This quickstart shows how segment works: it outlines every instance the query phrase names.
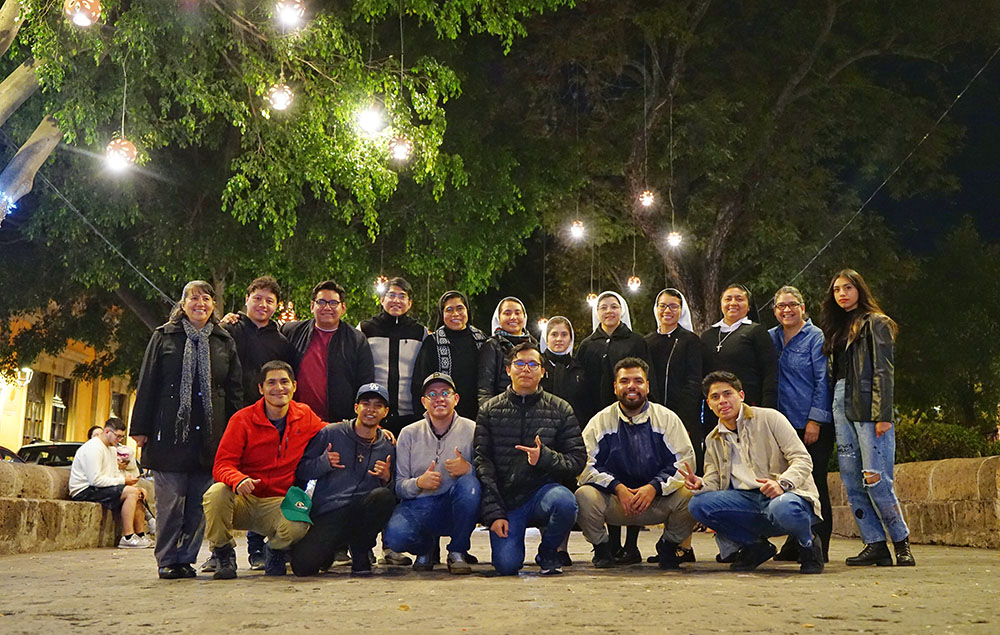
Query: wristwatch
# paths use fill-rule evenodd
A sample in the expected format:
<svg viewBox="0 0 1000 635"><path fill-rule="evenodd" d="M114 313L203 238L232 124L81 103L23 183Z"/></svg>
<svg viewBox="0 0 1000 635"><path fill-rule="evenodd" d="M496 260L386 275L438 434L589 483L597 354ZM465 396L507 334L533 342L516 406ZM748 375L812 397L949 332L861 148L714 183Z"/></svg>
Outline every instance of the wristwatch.
<svg viewBox="0 0 1000 635"><path fill-rule="evenodd" d="M786 492L791 491L795 489L795 485L790 481L786 479L780 479L778 482L782 489Z"/></svg>

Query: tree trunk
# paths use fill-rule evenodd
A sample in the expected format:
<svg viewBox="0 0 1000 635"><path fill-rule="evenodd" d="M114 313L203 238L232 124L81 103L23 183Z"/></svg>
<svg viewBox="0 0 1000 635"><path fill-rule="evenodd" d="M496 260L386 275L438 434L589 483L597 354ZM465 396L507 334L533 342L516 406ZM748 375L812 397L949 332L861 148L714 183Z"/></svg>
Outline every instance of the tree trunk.
<svg viewBox="0 0 1000 635"><path fill-rule="evenodd" d="M0 10L0 56L6 53L16 37L23 22L24 14L21 9L20 0L6 0Z"/></svg>
<svg viewBox="0 0 1000 635"><path fill-rule="evenodd" d="M25 61L6 77L0 85L0 127L4 124L11 115L30 97L37 91L39 84L35 71L40 64L38 60L32 58Z"/></svg>
<svg viewBox="0 0 1000 635"><path fill-rule="evenodd" d="M0 200L0 225L7 214L8 207L32 190L34 178L38 170L51 154L62 138L63 134L53 117L46 115L30 137L0 174L0 195L6 195L6 205Z"/></svg>
<svg viewBox="0 0 1000 635"><path fill-rule="evenodd" d="M152 331L165 322L169 314L169 309L164 313L161 305L151 303L140 297L129 289L124 287L120 287L114 292L134 314Z"/></svg>

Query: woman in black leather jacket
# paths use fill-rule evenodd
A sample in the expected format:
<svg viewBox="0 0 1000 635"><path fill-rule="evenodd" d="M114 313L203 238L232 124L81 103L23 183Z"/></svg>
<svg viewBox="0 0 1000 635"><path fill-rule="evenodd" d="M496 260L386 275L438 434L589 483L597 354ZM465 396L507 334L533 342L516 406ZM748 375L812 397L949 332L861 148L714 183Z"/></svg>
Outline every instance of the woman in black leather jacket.
<svg viewBox="0 0 1000 635"><path fill-rule="evenodd" d="M833 277L823 304L825 344L823 352L829 356L831 368L828 375L834 383L832 408L836 433L840 471L849 503L865 546L857 556L847 558L846 564L854 566L870 565L891 566L892 560L887 544L887 535L893 542L897 566L914 566L915 562L909 546L909 532L893 487L895 442L893 422L893 348L898 326L880 308L862 277L854 270L844 269Z"/></svg>

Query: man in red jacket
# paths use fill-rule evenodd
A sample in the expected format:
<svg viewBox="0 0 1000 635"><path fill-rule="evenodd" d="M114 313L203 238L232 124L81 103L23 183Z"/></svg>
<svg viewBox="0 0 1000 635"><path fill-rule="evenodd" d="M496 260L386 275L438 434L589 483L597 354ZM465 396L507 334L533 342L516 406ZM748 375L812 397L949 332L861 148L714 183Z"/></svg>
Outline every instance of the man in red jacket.
<svg viewBox="0 0 1000 635"><path fill-rule="evenodd" d="M220 442L214 463L213 476L217 482L208 489L203 498L207 537L218 564L214 579L232 579L236 577L236 559L233 529L252 530L269 538L265 550L265 575L285 575L286 549L304 536L309 529L308 510L297 511L282 503L294 480L296 467L308 443L324 424L308 406L291 400L297 386L292 368L285 362L274 360L261 366L258 389L264 398L238 411L230 420Z"/></svg>

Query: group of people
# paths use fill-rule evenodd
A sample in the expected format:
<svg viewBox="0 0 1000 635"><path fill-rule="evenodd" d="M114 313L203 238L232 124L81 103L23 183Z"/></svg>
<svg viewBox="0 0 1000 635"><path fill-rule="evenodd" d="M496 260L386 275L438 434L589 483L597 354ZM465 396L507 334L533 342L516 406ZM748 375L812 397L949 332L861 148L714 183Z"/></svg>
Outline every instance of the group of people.
<svg viewBox="0 0 1000 635"><path fill-rule="evenodd" d="M490 529L492 567L500 574L516 574L524 565L526 528L539 527L542 537L535 560L543 574L559 573L571 563L566 544L575 523L594 548L593 564L599 568L642 562L636 541L642 525L664 525L651 561L668 570L694 560L690 536L698 523L715 531L720 561L748 571L771 559L797 561L805 574L823 571L831 529L826 470L835 440L849 502L866 546L847 565L893 565L887 541L892 540L896 565L913 565L906 525L893 489L893 343L897 325L882 312L859 273L846 269L834 275L823 303L823 330L809 320L801 292L784 286L773 296L777 327L769 331L748 319L751 295L743 285L730 285L720 296L722 319L697 336L685 296L676 288L660 291L653 308L659 328L645 338L633 332L626 299L611 290L597 296L591 332L576 348L574 327L563 315L549 318L538 342L528 331L525 305L512 296L498 302L487 334L471 325L468 297L458 291L447 291L438 302L438 326L431 332L409 316L413 290L406 280L394 277L381 297L382 313L355 328L342 322L349 300L336 281L319 282L312 291L311 319L277 325L272 319L282 293L273 277L257 278L247 289L245 312L216 319L215 290L205 281L190 281L167 323L156 329L146 349L130 431L142 451L141 464L152 470L157 502L156 556L160 578L194 578L197 553L207 534L215 579L236 578L235 529L248 529L251 566L271 575L311 575L349 561L353 573L370 573L379 533L385 562L429 571L441 561L440 537L449 536L444 564L454 574L469 573L477 559L467 551L477 522ZM767 538L789 536L779 551Z"/></svg>

